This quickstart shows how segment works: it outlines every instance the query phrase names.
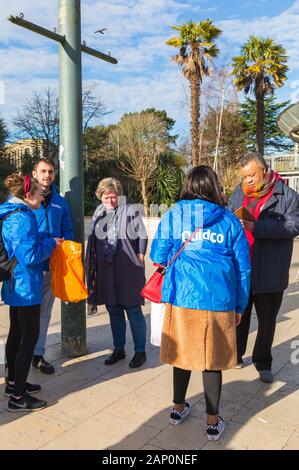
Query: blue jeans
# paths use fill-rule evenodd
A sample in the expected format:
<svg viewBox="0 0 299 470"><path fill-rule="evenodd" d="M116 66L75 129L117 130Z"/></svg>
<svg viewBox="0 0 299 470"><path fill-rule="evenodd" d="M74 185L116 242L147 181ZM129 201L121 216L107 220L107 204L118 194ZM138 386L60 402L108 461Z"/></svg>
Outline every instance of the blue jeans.
<svg viewBox="0 0 299 470"><path fill-rule="evenodd" d="M48 329L51 317L51 314L55 298L52 293L51 288L51 271L46 271L48 272L44 272L43 285L43 289L41 309L40 318L40 332L38 340L35 347L34 354L36 356L44 356Z"/></svg>
<svg viewBox="0 0 299 470"><path fill-rule="evenodd" d="M106 305L106 308L109 313L113 340L114 349L120 350L124 349L126 340L126 325L125 312L126 310L132 333L135 352L145 352L146 334L146 323L140 305L130 307L123 305L114 305L110 306Z"/></svg>

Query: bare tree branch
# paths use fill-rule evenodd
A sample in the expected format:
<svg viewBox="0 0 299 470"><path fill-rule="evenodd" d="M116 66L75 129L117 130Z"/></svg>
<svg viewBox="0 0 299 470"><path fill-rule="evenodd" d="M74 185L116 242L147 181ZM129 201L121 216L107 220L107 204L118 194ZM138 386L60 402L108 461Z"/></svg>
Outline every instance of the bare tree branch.
<svg viewBox="0 0 299 470"><path fill-rule="evenodd" d="M18 129L21 137L29 137L36 143L41 140L54 144L56 149L58 149L59 143L59 101L56 90L48 89L41 91L34 91L31 99L26 99L22 108L18 110L13 122L14 126ZM90 123L94 120L98 120L102 117L108 114L104 105L101 99L93 93L95 89L96 85L92 84L83 89L82 95L83 111L82 109L83 129L84 134Z"/></svg>
<svg viewBox="0 0 299 470"><path fill-rule="evenodd" d="M137 113L124 116L116 128L111 131L111 138L112 144L115 150L120 155L119 162L122 171L140 184L142 197L146 213L148 209L148 185L157 167L158 158L161 153L166 150L167 145L165 140L166 124L153 113Z"/></svg>

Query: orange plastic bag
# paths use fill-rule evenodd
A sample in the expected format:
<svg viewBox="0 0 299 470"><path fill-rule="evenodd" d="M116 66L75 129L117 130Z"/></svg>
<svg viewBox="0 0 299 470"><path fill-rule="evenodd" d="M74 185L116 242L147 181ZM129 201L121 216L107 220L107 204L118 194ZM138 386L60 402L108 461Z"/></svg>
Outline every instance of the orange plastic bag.
<svg viewBox="0 0 299 470"><path fill-rule="evenodd" d="M52 274L52 292L54 296L66 302L76 303L80 301L84 300L89 296L84 281L84 269L82 261L82 244L71 241L63 241L63 243L55 249L50 259L50 270Z"/></svg>

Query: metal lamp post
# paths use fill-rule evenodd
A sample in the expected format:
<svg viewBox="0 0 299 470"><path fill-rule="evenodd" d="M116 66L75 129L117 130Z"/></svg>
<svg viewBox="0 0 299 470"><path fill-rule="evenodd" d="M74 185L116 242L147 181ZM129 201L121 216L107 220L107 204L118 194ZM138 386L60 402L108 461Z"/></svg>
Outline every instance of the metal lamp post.
<svg viewBox="0 0 299 470"><path fill-rule="evenodd" d="M73 221L75 241L80 242L84 248L84 188L82 146L82 71L81 56L83 52L110 63L117 64L117 59L88 47L85 43L81 44L81 0L59 0L59 34L54 31L50 31L24 19L24 15L8 17L9 21L46 37L59 43L59 67L60 71L59 80L60 122L60 149L59 153L60 167L60 185L61 193L67 200L70 206ZM86 352L86 328L85 301L77 304L70 304L62 303L62 318L61 323L62 333L62 352L69 357L80 356Z"/></svg>

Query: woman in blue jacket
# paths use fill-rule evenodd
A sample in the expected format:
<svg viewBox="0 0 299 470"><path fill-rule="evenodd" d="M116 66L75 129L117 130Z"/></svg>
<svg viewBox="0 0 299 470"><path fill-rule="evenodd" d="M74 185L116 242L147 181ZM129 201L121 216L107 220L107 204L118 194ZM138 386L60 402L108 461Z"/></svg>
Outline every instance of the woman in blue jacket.
<svg viewBox="0 0 299 470"><path fill-rule="evenodd" d="M37 223L32 210L39 208L42 200L42 187L28 176L14 174L6 178L5 183L11 196L6 203L0 205L0 218L2 222L2 239L9 258L12 262L13 269L10 278L3 282L2 291L2 298L5 304L10 305L10 328L6 346L6 357L8 369L8 380L5 395L10 397L8 404L8 410L13 412L24 411L35 411L46 407L46 402L31 396L31 393L36 393L42 388L38 385L30 384L26 382L29 371L35 345L39 335L40 303L41 305L43 261L50 257L54 249L63 240L56 238L50 238L39 241Z"/></svg>
<svg viewBox="0 0 299 470"><path fill-rule="evenodd" d="M170 415L171 424L178 425L190 412L190 404L184 400L192 370L203 370L203 383L206 402L207 422L207 438L212 441L218 440L223 432L225 425L219 414L219 406L222 383L222 370L234 367L237 363L236 346L236 327L248 302L250 279L250 264L248 243L243 229L238 219L223 207L221 192L215 172L209 166L199 166L190 171L185 181L180 200L170 211L163 216L152 244L150 256L155 263L165 266L195 231L199 229L185 248L166 272L162 290L162 300L165 304L165 310L161 346L161 361L170 364L174 367L174 403Z"/></svg>

